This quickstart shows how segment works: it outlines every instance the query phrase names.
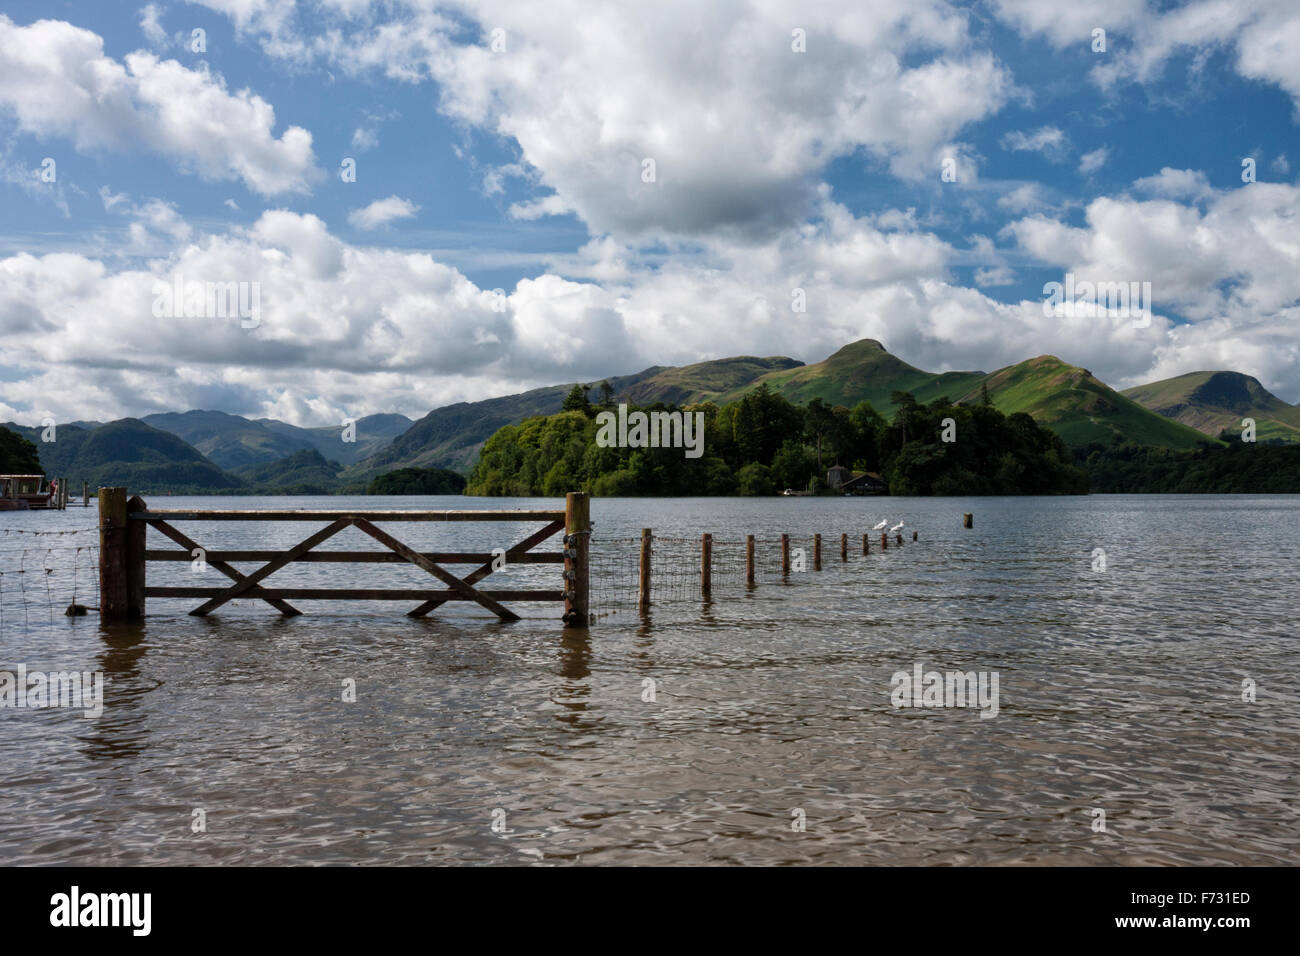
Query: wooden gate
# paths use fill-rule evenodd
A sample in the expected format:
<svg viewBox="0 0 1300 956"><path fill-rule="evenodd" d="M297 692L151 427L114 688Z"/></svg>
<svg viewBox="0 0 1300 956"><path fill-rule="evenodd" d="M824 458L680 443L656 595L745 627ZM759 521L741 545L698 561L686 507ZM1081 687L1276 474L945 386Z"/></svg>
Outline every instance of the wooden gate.
<svg viewBox="0 0 1300 956"><path fill-rule="evenodd" d="M99 489L101 616L104 620L142 617L147 598L205 598L190 614L203 616L235 598L259 598L286 616L301 614L289 600L392 600L420 602L407 616L422 617L448 601L474 601L507 622L519 617L501 602L563 602L565 626L586 626L589 621L589 500L584 493L569 493L564 511L528 510L389 511L277 510L150 510L139 496L127 500L125 488ZM539 522L543 527L502 552L417 552L377 525L381 522ZM437 579L445 588L313 588L264 586L263 581L291 563L406 563L417 566ZM286 551L208 549L175 527L174 521L324 521L324 526ZM193 562L198 551L206 563L234 582L224 587L149 587L146 580L149 561ZM554 590L487 590L475 586L504 564L564 564L562 587ZM315 548L347 527L355 527L385 546L381 551L322 551ZM179 549L151 550L146 547L146 528L151 526L178 545ZM563 551L533 551L537 546L564 530ZM458 577L442 565L477 564L472 572ZM247 574L233 567L232 562L265 562L258 570Z"/></svg>

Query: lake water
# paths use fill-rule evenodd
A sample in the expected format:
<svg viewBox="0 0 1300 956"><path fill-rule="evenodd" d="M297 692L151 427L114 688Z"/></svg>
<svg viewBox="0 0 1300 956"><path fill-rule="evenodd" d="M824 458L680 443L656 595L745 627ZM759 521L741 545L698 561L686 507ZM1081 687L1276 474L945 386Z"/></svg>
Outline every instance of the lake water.
<svg viewBox="0 0 1300 956"><path fill-rule="evenodd" d="M151 600L144 622L101 627L97 616L63 617L71 597L94 606L92 534L16 534L93 527L95 508L0 516L0 669L103 671L106 706L95 720L69 709L0 709L0 864L246 864L1294 864L1300 861L1300 697L1296 689L1300 570L1300 497L1098 496L1073 498L594 500L597 621L589 630L564 632L556 605L517 605L525 620L504 625L474 605L448 604L423 621L403 616L414 603L297 603L304 616L285 620L259 600L237 601L202 619L186 615L199 600ZM997 673L998 715L971 708L894 708L891 677L915 668ZM558 508L556 500L444 498L152 498L153 508ZM396 565L308 565L277 572L270 585L426 587L428 574ZM389 531L422 550L506 548L536 526L390 523ZM313 532L315 524L177 523L207 548L285 547ZM654 527L657 603L643 619L632 607L637 535ZM503 568L492 586L560 587L555 564ZM228 579L181 564L150 564L150 583L214 586ZM882 519L904 520L905 546L861 555L861 534ZM713 601L697 598L698 535L716 536ZM758 537L760 583L747 590L738 564L745 533ZM776 539L785 531L809 568L780 580ZM348 528L327 549L380 547ZM812 533L824 535L823 571L812 571ZM849 561L840 562L840 533L851 534ZM356 702L342 700L347 680L356 681ZM201 808L207 832L192 831Z"/></svg>

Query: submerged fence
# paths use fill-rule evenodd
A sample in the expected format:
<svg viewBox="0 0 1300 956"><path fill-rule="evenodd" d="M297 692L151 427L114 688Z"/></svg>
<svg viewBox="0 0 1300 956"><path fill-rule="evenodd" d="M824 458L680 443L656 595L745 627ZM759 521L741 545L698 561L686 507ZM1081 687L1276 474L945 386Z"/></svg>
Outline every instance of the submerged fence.
<svg viewBox="0 0 1300 956"><path fill-rule="evenodd" d="M648 611L653 605L712 600L720 592L733 592L788 581L792 574L822 571L833 563L846 564L859 557L904 546L903 534L875 529L868 532L766 536L723 538L706 532L697 537L655 535L648 527L637 537L603 538L593 536L590 557L591 614L598 618L625 611ZM910 539L916 541L919 535L913 530Z"/></svg>
<svg viewBox="0 0 1300 956"><path fill-rule="evenodd" d="M897 550L905 542L898 529L790 535L701 536L659 535L645 528L639 537L592 537L588 497L570 494L564 511L363 512L284 512L149 511L138 498L129 507L123 490L101 489L101 527L51 531L0 528L0 631L63 615L99 611L106 620L143 614L145 598L206 598L190 612L204 614L233 599L251 599L269 604L285 615L298 613L288 600L419 600L409 616L421 617L448 601L475 602L508 621L517 617L500 602L529 601L563 602L566 625L581 625L619 612L647 612L651 607L698 602L789 581L791 575L845 565L877 551ZM533 521L543 526L511 547L482 551L415 551L373 525L372 521ZM328 526L292 548L274 550L206 550L171 524L189 518L223 521L324 521ZM277 569L298 562L317 565L351 563L396 565L433 574L445 587L361 588L350 579L346 588L271 587L261 582ZM232 580L225 587L149 586L143 573L147 562L193 562L198 551L208 566ZM524 574L535 589L489 590L478 586L483 579L504 565L564 565L549 589L542 568ZM344 526L355 526L386 547L386 551L321 551L314 548ZM144 533L148 525L180 547L173 549L149 548ZM535 546L564 530L561 551L534 551ZM477 564L471 572L458 577L439 564ZM265 562L250 574L232 567L231 562ZM963 526L973 526L968 513Z"/></svg>
<svg viewBox="0 0 1300 956"><path fill-rule="evenodd" d="M51 623L57 615L84 613L86 606L98 608L98 528L88 528L48 531L28 529L0 528L0 636L17 627L26 627L34 621L47 620Z"/></svg>

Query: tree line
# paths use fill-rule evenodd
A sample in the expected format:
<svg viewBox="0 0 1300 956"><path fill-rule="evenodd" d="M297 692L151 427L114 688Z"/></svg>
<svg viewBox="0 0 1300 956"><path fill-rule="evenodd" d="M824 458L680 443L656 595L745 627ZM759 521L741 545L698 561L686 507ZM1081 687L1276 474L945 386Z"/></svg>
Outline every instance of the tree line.
<svg viewBox="0 0 1300 956"><path fill-rule="evenodd" d="M688 460L679 448L601 448L596 441L596 413L614 408L608 389L594 404L583 387L574 385L559 413L504 426L488 439L466 487L466 494L497 496L554 496L578 489L600 496L770 495L786 490L825 491L827 472L833 465L880 474L893 495L962 495L1087 493L1087 479L1060 438L1025 414L1003 415L984 397L980 403L961 406L944 397L923 405L903 391L890 396L896 411L888 421L866 400L850 408L816 399L796 405L763 384L737 401L721 405L711 402L681 407L660 402L634 408L641 411L704 412L704 454Z"/></svg>

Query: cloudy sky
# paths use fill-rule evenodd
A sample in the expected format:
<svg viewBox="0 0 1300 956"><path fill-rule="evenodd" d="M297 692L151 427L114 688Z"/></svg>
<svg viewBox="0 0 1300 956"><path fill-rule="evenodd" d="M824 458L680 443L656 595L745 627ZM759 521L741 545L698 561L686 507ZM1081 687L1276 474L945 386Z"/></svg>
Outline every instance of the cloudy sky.
<svg viewBox="0 0 1300 956"><path fill-rule="evenodd" d="M195 0L146 4L5 0L0 36L0 420L102 419L200 407L316 425L386 410L417 416L450 402L736 354L785 355L812 362L863 336L926 370L991 369L1050 352L1120 387L1203 368L1247 371L1286 400L1300 403L1300 8L1293 0L1201 0L1183 5L1125 0L991 0L970 4L860 0L657 0L653 3L552 0ZM1081 280L1151 282L1150 323L1100 312L1044 316L1043 285L1069 273ZM160 289L182 282L248 283L261 305L257 323L160 306Z"/></svg>

